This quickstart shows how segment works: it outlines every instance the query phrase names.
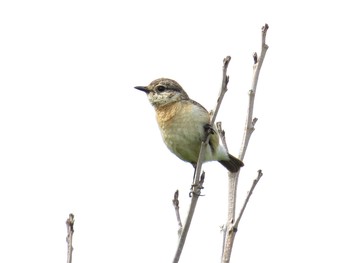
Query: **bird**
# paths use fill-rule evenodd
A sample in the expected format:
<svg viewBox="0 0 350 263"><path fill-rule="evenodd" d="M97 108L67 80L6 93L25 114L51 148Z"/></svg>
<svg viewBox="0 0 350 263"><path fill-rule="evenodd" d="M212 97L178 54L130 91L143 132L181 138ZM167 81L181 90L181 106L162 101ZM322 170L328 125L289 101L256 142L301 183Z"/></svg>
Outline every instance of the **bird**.
<svg viewBox="0 0 350 263"><path fill-rule="evenodd" d="M183 161L191 163L196 170L196 167L202 142L209 133L209 139L208 146L204 155L204 162L213 161L217 161L225 167L229 171L233 173L238 172L240 168L244 165L242 161L230 154L220 142L219 136L217 130L210 125L210 114L201 104L191 99L182 87L174 80L166 78L158 78L153 81L147 86L136 86L135 89L145 92L151 105L154 107L159 128L164 142L170 151Z"/></svg>

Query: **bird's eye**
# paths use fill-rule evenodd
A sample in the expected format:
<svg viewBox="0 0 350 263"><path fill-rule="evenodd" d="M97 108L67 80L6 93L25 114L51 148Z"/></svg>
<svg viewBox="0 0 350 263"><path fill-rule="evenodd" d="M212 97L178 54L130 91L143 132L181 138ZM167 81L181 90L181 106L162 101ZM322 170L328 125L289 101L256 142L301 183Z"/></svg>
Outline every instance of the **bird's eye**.
<svg viewBox="0 0 350 263"><path fill-rule="evenodd" d="M157 92L164 92L166 90L165 86L160 85L158 86L157 87Z"/></svg>

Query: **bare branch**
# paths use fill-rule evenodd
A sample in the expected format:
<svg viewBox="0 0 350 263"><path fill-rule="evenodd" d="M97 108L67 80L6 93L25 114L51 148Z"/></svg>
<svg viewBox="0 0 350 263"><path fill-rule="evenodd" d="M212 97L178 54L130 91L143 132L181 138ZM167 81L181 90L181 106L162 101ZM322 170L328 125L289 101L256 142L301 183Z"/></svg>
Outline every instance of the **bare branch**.
<svg viewBox="0 0 350 263"><path fill-rule="evenodd" d="M263 63L268 47L266 43L266 34L268 29L268 25L266 23L262 28L262 42L260 55L259 58L255 52L253 58L254 62L253 69L253 78L251 88L248 93L249 99L246 121L240 152L238 158L243 161L245 155L250 138L255 128L255 125L257 121L257 117L253 119L253 115L254 103L257 85L261 67ZM222 256L222 263L229 263L232 251L233 242L235 237L235 228L232 228L232 224L235 222L235 218L237 189L239 175L239 171L236 173L229 173L228 180L228 213L226 226L224 229L224 242Z"/></svg>
<svg viewBox="0 0 350 263"><path fill-rule="evenodd" d="M182 225L181 218L179 210L179 198L178 200L179 194L179 190L176 190L174 194L174 199L172 200L174 208L175 208L175 212L178 224L178 236L180 237L182 230L183 225L182 227Z"/></svg>
<svg viewBox="0 0 350 263"><path fill-rule="evenodd" d="M74 216L73 214L69 214L69 216L67 220L66 219L67 233L66 241L67 243L67 263L71 263L72 261L72 256L73 248L72 241L74 230Z"/></svg>
<svg viewBox="0 0 350 263"><path fill-rule="evenodd" d="M233 240L232 238L233 241L235 237L238 230L238 226L248 203L253 192L256 186L263 174L261 170L258 170L258 175L256 179L254 180L250 189L245 200L242 208L241 209L236 221L235 222L231 221L229 223L226 227L226 231L228 234L228 236L233 236Z"/></svg>
<svg viewBox="0 0 350 263"><path fill-rule="evenodd" d="M214 111L211 116L211 120L210 125L213 127L219 110L223 99L225 94L227 90L227 86L229 81L229 77L227 74L227 70L231 57L229 56L227 56L223 61L222 83L219 96L217 100L217 104Z"/></svg>
<svg viewBox="0 0 350 263"><path fill-rule="evenodd" d="M251 187L244 202L243 207L242 207L238 217L233 226L234 232L237 232L239 223L247 205L252 194L256 186L260 179L263 175L262 170L258 170L258 174L256 178L253 182Z"/></svg>
<svg viewBox="0 0 350 263"><path fill-rule="evenodd" d="M253 113L255 97L257 86L258 81L260 72L265 56L268 49L268 45L266 43L266 34L269 27L266 23L262 28L262 42L260 55L258 58L255 52L253 56L254 61L253 70L253 79L251 88L248 93L249 97L249 104L246 122L245 130L243 138L240 152L239 157L242 161L244 158L250 138L255 128L255 125L257 121L257 117L253 119Z"/></svg>
<svg viewBox="0 0 350 263"><path fill-rule="evenodd" d="M225 135L225 131L222 128L222 123L220 122L218 122L216 123L219 135L221 139L223 145L227 152L229 152L227 144Z"/></svg>
<svg viewBox="0 0 350 263"><path fill-rule="evenodd" d="M200 195L200 191L203 187L203 186L205 175L204 171L201 176L197 186L194 186L193 191L193 193L191 197L191 201L189 211L185 222L181 232L179 238L178 246L176 252L173 262L175 263L179 262L180 257L185 243L188 231L193 217L197 202Z"/></svg>
<svg viewBox="0 0 350 263"><path fill-rule="evenodd" d="M205 139L202 143L201 146L196 169L194 182L192 188L192 192L191 199L190 208L179 239L178 245L173 261L175 263L179 261L191 222L195 209L198 199L201 193L201 188L202 190L205 177L205 173L204 172L201 174L202 165L204 160L205 151L209 141L210 136L210 129L208 129ZM214 111L209 115L211 115L210 122L210 126L213 127L222 101L225 94L227 90L227 85L229 81L229 77L227 75L227 69L231 59L228 55L223 62L223 76L221 88L219 96L217 100L217 104Z"/></svg>
<svg viewBox="0 0 350 263"><path fill-rule="evenodd" d="M213 127L215 122L216 117L220 108L223 98L227 90L227 85L229 81L229 77L226 75L227 71L227 68L232 57L228 56L223 60L223 78L219 96L217 100L217 104L214 111L212 112L210 122L210 126ZM206 147L209 141L209 138L210 132L208 129L205 140L202 142L198 159L196 170L194 185L197 185L199 181L199 177L201 172L201 168L203 163L205 151L205 147ZM201 194L200 193L200 189L198 189L197 189L197 194Z"/></svg>

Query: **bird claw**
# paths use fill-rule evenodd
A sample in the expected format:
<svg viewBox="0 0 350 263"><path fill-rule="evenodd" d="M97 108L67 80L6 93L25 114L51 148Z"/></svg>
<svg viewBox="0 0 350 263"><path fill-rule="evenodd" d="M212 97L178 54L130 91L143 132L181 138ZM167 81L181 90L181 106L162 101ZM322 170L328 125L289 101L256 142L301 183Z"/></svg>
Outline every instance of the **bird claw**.
<svg viewBox="0 0 350 263"><path fill-rule="evenodd" d="M189 194L189 197L192 197L194 195L201 196L205 196L201 194L201 190L205 188L204 187L196 184L192 184L191 187Z"/></svg>

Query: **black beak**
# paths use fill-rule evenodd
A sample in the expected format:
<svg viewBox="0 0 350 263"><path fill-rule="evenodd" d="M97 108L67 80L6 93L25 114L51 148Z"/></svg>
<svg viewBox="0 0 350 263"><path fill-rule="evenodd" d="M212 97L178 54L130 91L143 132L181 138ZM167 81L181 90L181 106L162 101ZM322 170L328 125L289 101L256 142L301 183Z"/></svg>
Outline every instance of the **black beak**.
<svg viewBox="0 0 350 263"><path fill-rule="evenodd" d="M148 88L146 87L148 86L138 86L134 87L134 88L144 92L147 94L150 92Z"/></svg>

